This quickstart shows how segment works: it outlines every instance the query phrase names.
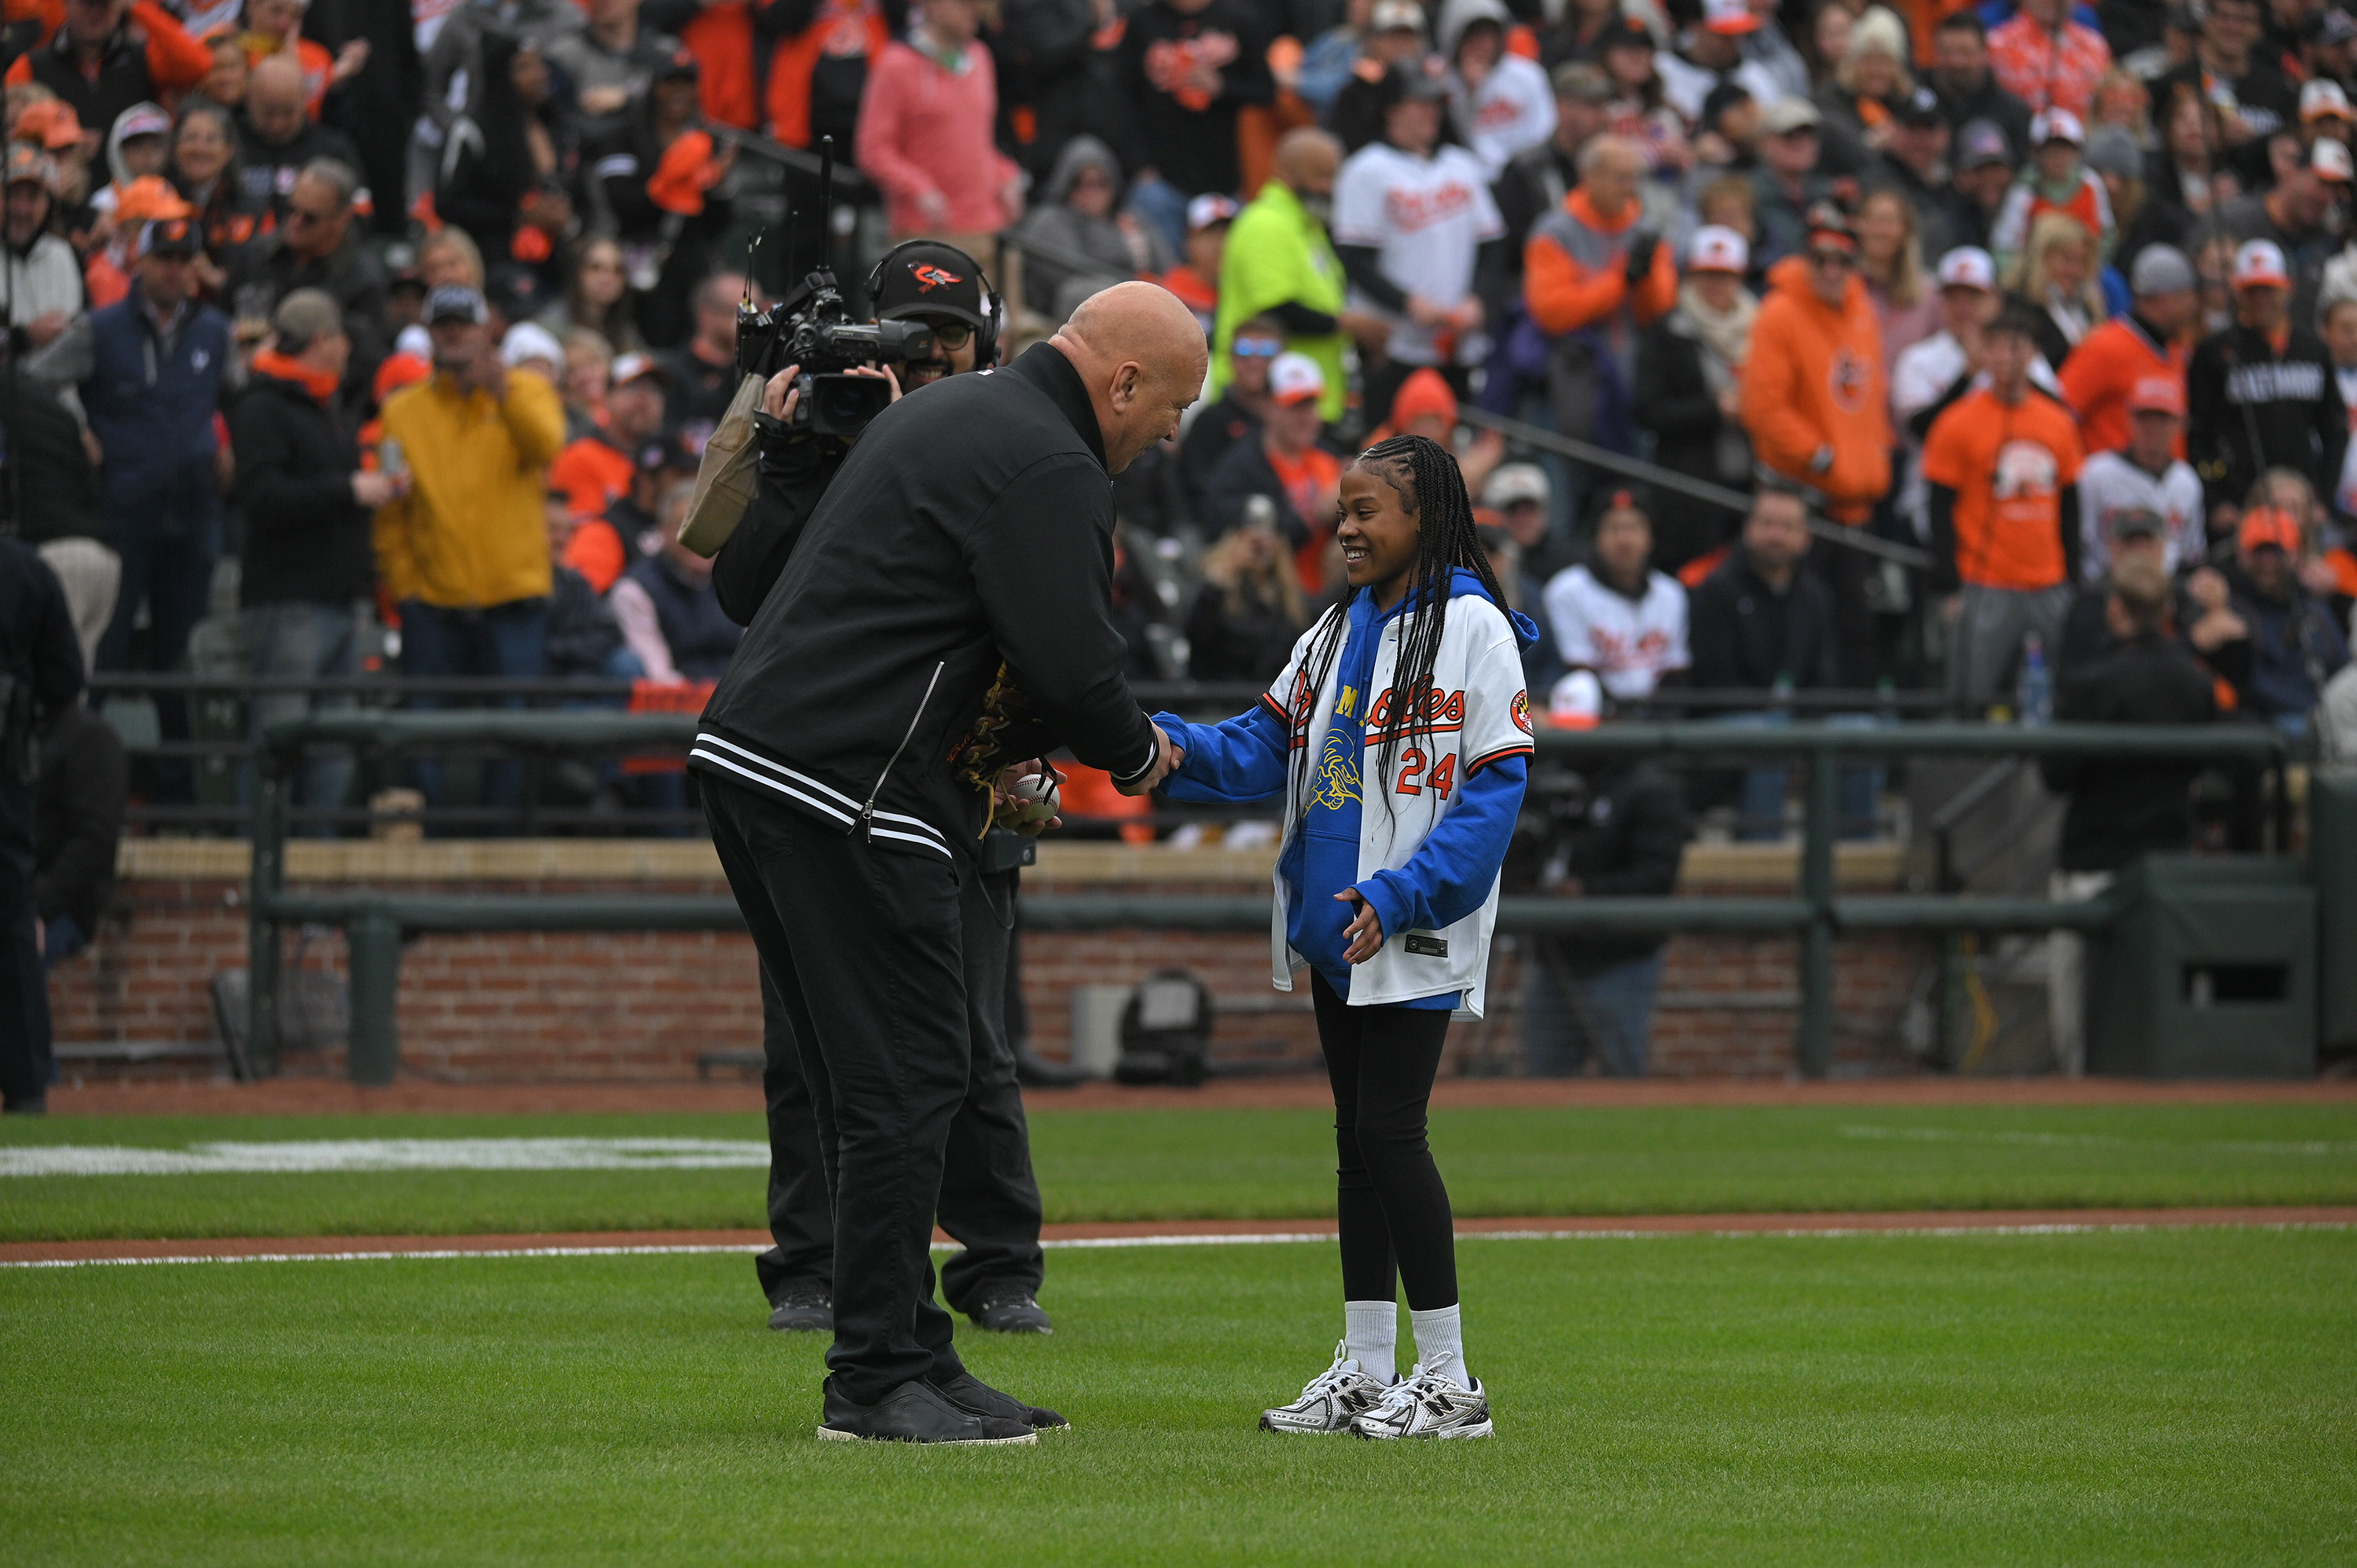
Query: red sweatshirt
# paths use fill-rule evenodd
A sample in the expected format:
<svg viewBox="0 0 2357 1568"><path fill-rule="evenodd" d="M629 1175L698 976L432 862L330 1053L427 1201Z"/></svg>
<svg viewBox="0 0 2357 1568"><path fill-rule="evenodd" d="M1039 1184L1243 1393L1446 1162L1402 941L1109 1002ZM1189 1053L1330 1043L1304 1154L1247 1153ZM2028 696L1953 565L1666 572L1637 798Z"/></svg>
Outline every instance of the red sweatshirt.
<svg viewBox="0 0 2357 1568"><path fill-rule="evenodd" d="M977 43L967 46L963 70L950 72L909 45L895 41L873 62L867 78L856 135L857 165L884 192L890 226L896 234L993 232L1013 220L999 194L1017 173L1016 165L996 152L994 136L996 98L990 54ZM928 191L941 195L947 202L946 216L928 219L918 203Z"/></svg>

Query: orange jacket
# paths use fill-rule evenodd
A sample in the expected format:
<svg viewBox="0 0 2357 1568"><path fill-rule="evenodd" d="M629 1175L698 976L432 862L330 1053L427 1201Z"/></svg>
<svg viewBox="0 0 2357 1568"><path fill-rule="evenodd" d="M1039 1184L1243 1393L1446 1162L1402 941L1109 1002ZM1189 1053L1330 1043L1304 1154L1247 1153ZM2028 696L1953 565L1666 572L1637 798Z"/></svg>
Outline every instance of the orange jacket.
<svg viewBox="0 0 2357 1568"><path fill-rule="evenodd" d="M822 0L817 16L802 32L780 40L770 57L766 101L770 136L790 145L807 148L812 139L810 122L810 81L821 55L862 54L872 69L892 38L879 6L853 0ZM847 156L851 149L838 145L838 157Z"/></svg>
<svg viewBox="0 0 2357 1568"><path fill-rule="evenodd" d="M1880 329L1864 283L1853 274L1842 308L1826 306L1808 282L1808 262L1794 255L1770 268L1769 295L1760 308L1741 385L1741 414L1760 460L1774 472L1824 493L1829 515L1843 522L1862 522L1889 489L1892 442ZM1831 447L1831 467L1818 472L1812 464L1819 449Z"/></svg>
<svg viewBox="0 0 2357 1568"><path fill-rule="evenodd" d="M1544 233L1543 223L1525 246L1525 300L1534 321L1550 337L1579 329L1605 319L1627 305L1641 328L1666 315L1676 302L1677 276L1669 244L1656 245L1650 273L1632 293L1620 264L1590 269ZM1617 237L1633 228L1642 212L1633 199L1617 220L1607 220L1596 212L1585 189L1576 189L1566 198L1563 209L1577 222L1603 236ZM1615 258L1625 254L1625 247L1615 246Z"/></svg>
<svg viewBox="0 0 2357 1568"><path fill-rule="evenodd" d="M2124 402L2138 381L2163 376L2183 387L2188 356L2181 342L2160 347L2133 318L2122 317L2104 322L2086 334L2060 368L2059 378L2065 400L2081 423L2083 446L2089 453L2123 450L2130 438L2130 419ZM2176 447L2179 457L2185 456L2184 433L2180 427Z"/></svg>
<svg viewBox="0 0 2357 1568"><path fill-rule="evenodd" d="M757 92L755 31L750 5L744 0L718 0L707 5L680 29L681 41L700 63L699 99L706 120L748 131L757 125L759 108Z"/></svg>

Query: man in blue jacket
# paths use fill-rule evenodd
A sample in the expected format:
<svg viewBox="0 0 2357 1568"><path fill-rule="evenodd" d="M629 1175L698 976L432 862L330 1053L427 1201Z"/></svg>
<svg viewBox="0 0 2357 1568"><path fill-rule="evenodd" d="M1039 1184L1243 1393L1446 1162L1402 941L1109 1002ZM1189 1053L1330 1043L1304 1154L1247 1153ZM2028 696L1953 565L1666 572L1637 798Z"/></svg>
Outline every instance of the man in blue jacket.
<svg viewBox="0 0 2357 1568"><path fill-rule="evenodd" d="M55 380L78 381L88 424L100 447L102 506L124 569L114 617L100 644L97 665L105 671L131 668L133 628L144 601L151 622L141 668L167 671L178 663L193 624L205 614L221 540L221 454L213 423L231 346L228 318L192 296L193 265L200 237L191 221L148 223L141 235L135 287L124 300L74 321L35 369Z"/></svg>

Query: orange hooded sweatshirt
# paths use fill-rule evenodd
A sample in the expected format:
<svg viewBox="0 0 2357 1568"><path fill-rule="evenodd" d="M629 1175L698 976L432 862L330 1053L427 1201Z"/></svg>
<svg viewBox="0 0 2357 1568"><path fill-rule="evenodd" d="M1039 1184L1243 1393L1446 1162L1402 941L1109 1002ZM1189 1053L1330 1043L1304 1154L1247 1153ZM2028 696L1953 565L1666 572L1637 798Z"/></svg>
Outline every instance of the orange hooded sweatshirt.
<svg viewBox="0 0 2357 1568"><path fill-rule="evenodd" d="M1770 269L1770 294L1760 309L1742 380L1741 413L1760 460L1774 472L1824 493L1828 515L1844 523L1863 523L1890 487L1892 436L1879 326L1863 282L1853 274L1842 309L1828 307L1811 287L1806 259L1794 255ZM1812 466L1816 454L1829 446L1832 463L1821 471Z"/></svg>

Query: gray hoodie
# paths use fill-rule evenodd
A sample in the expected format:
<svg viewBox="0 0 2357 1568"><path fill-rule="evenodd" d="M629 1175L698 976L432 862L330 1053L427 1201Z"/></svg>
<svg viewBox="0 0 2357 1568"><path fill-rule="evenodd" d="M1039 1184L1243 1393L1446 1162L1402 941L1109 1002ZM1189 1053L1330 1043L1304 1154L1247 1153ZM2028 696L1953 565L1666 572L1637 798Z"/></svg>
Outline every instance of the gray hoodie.
<svg viewBox="0 0 2357 1568"><path fill-rule="evenodd" d="M1106 144L1092 135L1075 136L1060 153L1046 183L1043 201L1033 208L1018 228L1020 236L1054 248L1054 255L1025 252L1023 293L1028 308L1060 323L1090 294L1147 271L1161 272L1173 263L1148 225L1138 225L1148 240L1148 252L1143 259L1133 250L1129 237L1113 218L1092 218L1066 202L1082 171L1093 166L1104 172L1118 193L1124 184L1119 162Z"/></svg>

